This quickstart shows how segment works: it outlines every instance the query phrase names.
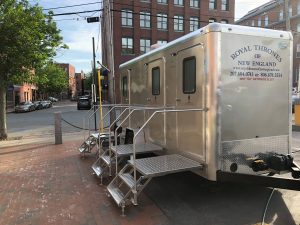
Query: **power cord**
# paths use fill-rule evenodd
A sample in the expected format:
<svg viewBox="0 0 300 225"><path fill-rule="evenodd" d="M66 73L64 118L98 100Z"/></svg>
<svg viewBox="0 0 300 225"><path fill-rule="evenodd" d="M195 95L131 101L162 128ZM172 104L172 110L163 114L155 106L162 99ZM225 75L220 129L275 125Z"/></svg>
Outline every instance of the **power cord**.
<svg viewBox="0 0 300 225"><path fill-rule="evenodd" d="M265 223L265 219L266 213L268 209L269 204L275 190L275 188L273 188L270 194L265 207L262 219L262 221L261 225L264 225Z"/></svg>

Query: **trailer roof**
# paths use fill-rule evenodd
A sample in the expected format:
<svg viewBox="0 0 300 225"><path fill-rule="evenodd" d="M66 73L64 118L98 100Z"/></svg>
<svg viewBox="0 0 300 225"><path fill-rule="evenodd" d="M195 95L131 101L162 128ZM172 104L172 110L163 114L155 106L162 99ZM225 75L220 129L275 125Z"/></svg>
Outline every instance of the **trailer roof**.
<svg viewBox="0 0 300 225"><path fill-rule="evenodd" d="M230 33L247 35L274 38L279 38L283 39L292 40L293 38L291 32L261 28L255 27L244 26L228 24L211 23L206 26L200 29L185 35L168 43L167 44L157 48L126 62L120 65L120 68L123 68L129 65L148 57L162 51L172 47L180 43L185 42L190 39L211 32L215 32Z"/></svg>

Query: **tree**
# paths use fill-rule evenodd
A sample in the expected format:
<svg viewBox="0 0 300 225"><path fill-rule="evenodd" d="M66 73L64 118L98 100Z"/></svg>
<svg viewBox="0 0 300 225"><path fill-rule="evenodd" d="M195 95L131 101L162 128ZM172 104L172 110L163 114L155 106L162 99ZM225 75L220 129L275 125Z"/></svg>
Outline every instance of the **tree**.
<svg viewBox="0 0 300 225"><path fill-rule="evenodd" d="M84 89L87 90L91 90L91 86L93 82L93 76L92 72L88 72L86 75L84 82Z"/></svg>
<svg viewBox="0 0 300 225"><path fill-rule="evenodd" d="M68 88L68 75L62 68L57 65L56 65L51 62L49 62L49 63L42 67L37 69L35 74L36 82L35 82L37 86L40 93L56 94L60 93L67 88Z"/></svg>
<svg viewBox="0 0 300 225"><path fill-rule="evenodd" d="M20 84L26 82L33 82L33 78L32 71L37 68L40 68L46 61L55 56L57 48L67 48L62 42L62 38L56 24L52 19L52 11L47 16L43 13L42 8L37 5L31 6L27 0L2 0L0 6L0 139L7 139L6 110L6 90L8 83L15 83Z"/></svg>

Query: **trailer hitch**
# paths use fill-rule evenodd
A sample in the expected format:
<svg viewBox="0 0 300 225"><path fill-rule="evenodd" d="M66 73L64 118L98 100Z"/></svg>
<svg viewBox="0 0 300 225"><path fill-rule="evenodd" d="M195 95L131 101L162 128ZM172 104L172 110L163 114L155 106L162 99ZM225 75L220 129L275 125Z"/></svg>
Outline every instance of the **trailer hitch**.
<svg viewBox="0 0 300 225"><path fill-rule="evenodd" d="M265 171L269 171L271 175L278 174L287 173L291 172L292 177L295 179L299 179L300 177L300 168L298 164L297 164L293 161L293 157L290 155L276 154L272 155L268 157L260 158L253 159L250 166L254 172Z"/></svg>
<svg viewBox="0 0 300 225"><path fill-rule="evenodd" d="M294 179L299 179L300 177L300 166L294 162L293 163L291 169L291 174Z"/></svg>

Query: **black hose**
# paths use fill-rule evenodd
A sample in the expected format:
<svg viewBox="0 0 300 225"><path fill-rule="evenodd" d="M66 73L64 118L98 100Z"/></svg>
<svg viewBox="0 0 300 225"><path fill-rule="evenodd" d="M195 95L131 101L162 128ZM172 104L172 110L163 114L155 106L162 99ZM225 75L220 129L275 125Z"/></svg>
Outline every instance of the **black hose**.
<svg viewBox="0 0 300 225"><path fill-rule="evenodd" d="M271 199L275 190L275 188L273 188L270 194L265 207L264 212L262 219L262 221L261 225L264 225L265 223L265 218L268 207Z"/></svg>
<svg viewBox="0 0 300 225"><path fill-rule="evenodd" d="M90 129L83 128L75 125L67 121L63 118L61 118L61 120L69 125L78 129L84 130L88 130ZM105 129L110 128L108 127L110 126L106 126L106 127L103 128ZM92 131L97 131L93 129L92 129Z"/></svg>

